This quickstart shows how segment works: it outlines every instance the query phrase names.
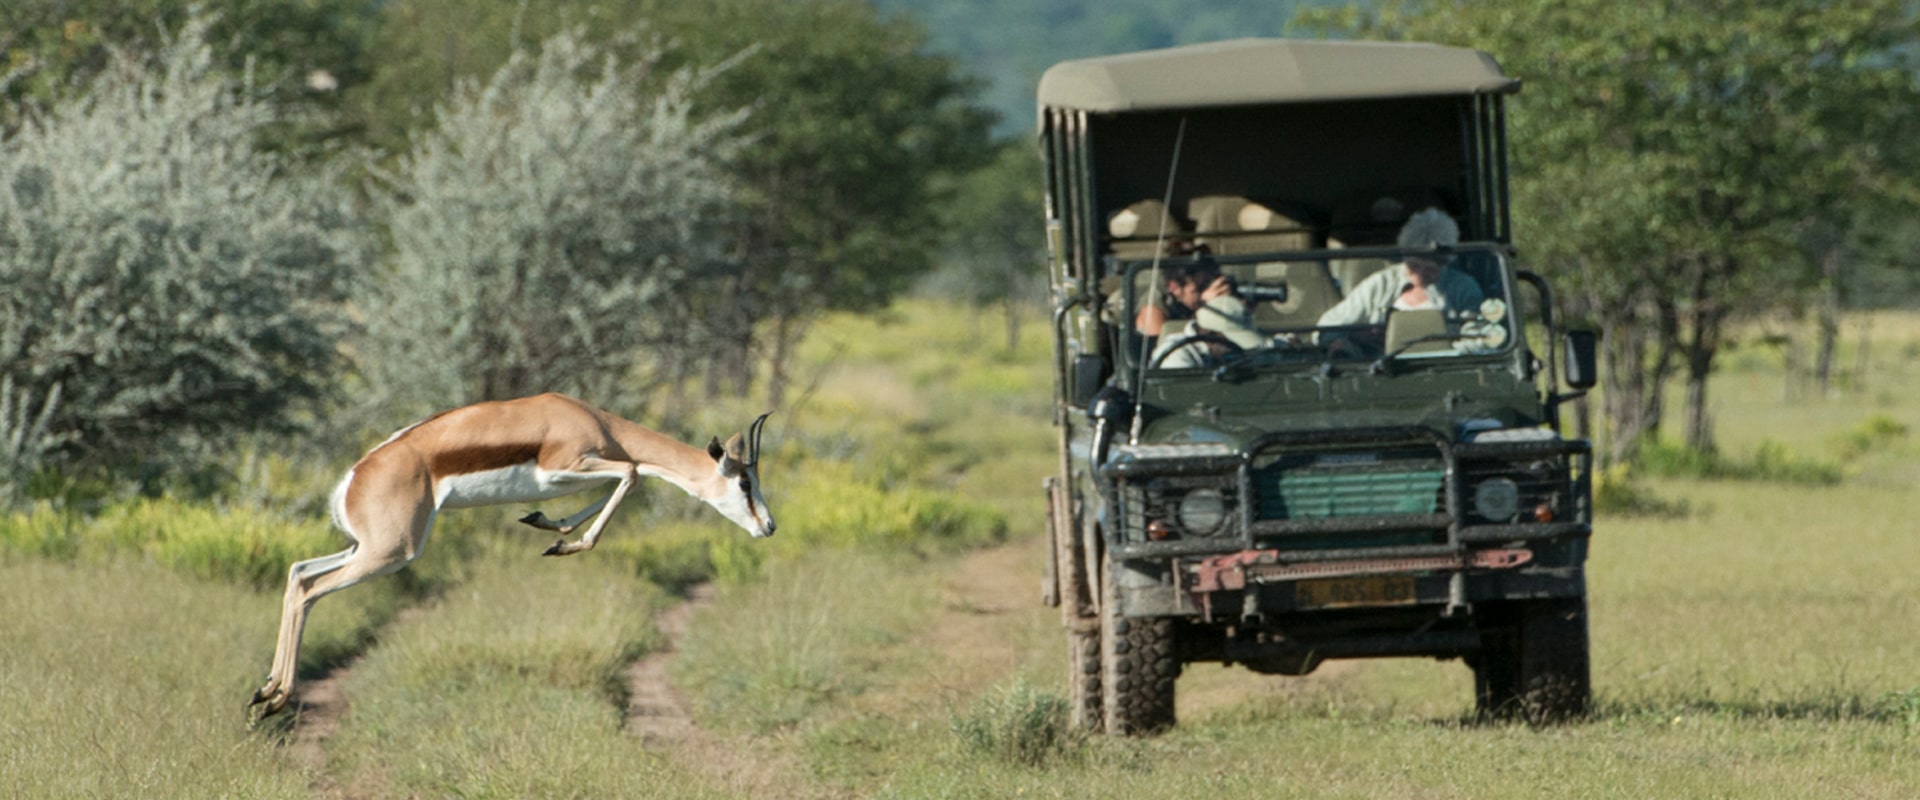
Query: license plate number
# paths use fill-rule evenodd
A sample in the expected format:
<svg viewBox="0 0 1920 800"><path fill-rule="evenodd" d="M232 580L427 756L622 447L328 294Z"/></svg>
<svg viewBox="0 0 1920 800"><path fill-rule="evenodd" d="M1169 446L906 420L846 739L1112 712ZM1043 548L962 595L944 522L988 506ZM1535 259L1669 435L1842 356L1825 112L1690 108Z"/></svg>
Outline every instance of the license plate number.
<svg viewBox="0 0 1920 800"><path fill-rule="evenodd" d="M1360 606L1410 604L1416 602L1414 577L1409 576L1383 576L1375 577L1311 580L1297 582L1295 592L1296 605L1300 607L1326 608Z"/></svg>

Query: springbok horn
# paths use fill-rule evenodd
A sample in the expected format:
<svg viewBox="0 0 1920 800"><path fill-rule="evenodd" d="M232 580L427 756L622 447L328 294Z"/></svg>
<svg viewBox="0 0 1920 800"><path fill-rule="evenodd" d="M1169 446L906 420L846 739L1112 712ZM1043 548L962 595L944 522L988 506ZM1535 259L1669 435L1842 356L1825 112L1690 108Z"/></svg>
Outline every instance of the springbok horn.
<svg viewBox="0 0 1920 800"><path fill-rule="evenodd" d="M746 461L748 465L757 465L760 450L762 429L766 420L773 412L769 411L759 416L750 426L748 438L749 449Z"/></svg>

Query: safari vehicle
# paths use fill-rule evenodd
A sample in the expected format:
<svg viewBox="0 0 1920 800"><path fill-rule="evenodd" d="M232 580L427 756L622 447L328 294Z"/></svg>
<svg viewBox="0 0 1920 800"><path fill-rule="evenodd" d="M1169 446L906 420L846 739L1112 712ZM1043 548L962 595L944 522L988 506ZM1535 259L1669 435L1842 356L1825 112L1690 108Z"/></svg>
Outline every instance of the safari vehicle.
<svg viewBox="0 0 1920 800"><path fill-rule="evenodd" d="M1043 587L1066 621L1073 710L1078 724L1118 734L1148 733L1175 723L1175 681L1187 663L1220 662L1278 675L1305 675L1327 660L1403 656L1461 659L1473 670L1478 710L1544 722L1585 713L1590 701L1585 563L1590 532L1590 443L1561 435L1558 406L1593 386L1593 334L1559 329L1548 281L1515 265L1508 206L1504 101L1520 87L1481 51L1432 45L1247 39L1065 62L1048 69L1038 86L1056 349L1059 474L1046 482L1052 550ZM1159 332L1208 348L1198 365L1153 357L1160 343L1135 327L1140 309L1164 301L1162 275L1194 260L1171 245L1205 245L1248 308L1257 337L1249 346L1206 333ZM1321 326L1322 315L1371 274L1414 255L1446 262L1475 281L1484 299L1470 308L1392 312L1378 325ZM1428 207L1441 209L1460 229L1456 244L1409 253L1396 236L1407 217Z"/></svg>

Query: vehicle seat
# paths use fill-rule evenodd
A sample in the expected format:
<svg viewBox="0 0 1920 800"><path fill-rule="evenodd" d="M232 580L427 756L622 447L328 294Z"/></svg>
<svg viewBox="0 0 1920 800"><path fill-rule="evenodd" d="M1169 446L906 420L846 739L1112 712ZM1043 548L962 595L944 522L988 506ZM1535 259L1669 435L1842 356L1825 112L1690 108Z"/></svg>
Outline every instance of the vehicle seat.
<svg viewBox="0 0 1920 800"><path fill-rule="evenodd" d="M1188 200L1188 215L1194 222L1197 242L1206 244L1214 255L1229 255L1314 249L1318 236L1312 226L1304 220L1304 214L1282 212L1267 205L1250 201L1244 197L1228 195L1209 195ZM1229 236L1207 236L1211 234L1236 234Z"/></svg>
<svg viewBox="0 0 1920 800"><path fill-rule="evenodd" d="M1392 354L1408 343L1425 336L1446 333L1448 329L1441 309L1421 309L1409 311L1395 310L1388 313L1385 335L1385 353ZM1435 340L1414 345L1407 350L1407 354L1426 353L1452 350L1451 343L1443 340Z"/></svg>
<svg viewBox="0 0 1920 800"><path fill-rule="evenodd" d="M1111 253L1123 259L1149 259L1154 257L1157 245L1163 248L1160 254L1165 255L1164 247L1186 234L1161 201L1150 199L1136 202L1110 215L1107 221Z"/></svg>

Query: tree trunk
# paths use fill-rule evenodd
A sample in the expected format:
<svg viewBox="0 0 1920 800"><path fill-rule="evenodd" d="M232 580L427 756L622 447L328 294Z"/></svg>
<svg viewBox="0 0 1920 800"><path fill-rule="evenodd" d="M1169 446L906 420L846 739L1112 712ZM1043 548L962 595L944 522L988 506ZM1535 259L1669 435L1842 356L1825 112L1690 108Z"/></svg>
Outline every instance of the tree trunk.
<svg viewBox="0 0 1920 800"><path fill-rule="evenodd" d="M1705 453L1715 449L1707 407L1707 382L1721 337L1725 308L1714 295L1714 287L1720 283L1718 277L1733 273L1734 267L1726 259L1716 259L1697 265L1691 289L1692 311L1687 320L1690 327L1684 345L1687 381L1684 427L1684 442L1688 448Z"/></svg>
<svg viewBox="0 0 1920 800"><path fill-rule="evenodd" d="M1644 331L1625 320L1603 321L1604 345L1602 349L1603 369L1604 408L1609 430L1608 445L1602 452L1606 464L1631 462L1637 455L1639 445L1646 432L1645 377L1646 347Z"/></svg>
<svg viewBox="0 0 1920 800"><path fill-rule="evenodd" d="M1818 305L1818 342L1815 361L1814 375L1820 396L1825 397L1831 393L1831 381L1840 323L1840 275L1841 253L1838 245L1825 249L1820 258L1822 283L1821 299Z"/></svg>

